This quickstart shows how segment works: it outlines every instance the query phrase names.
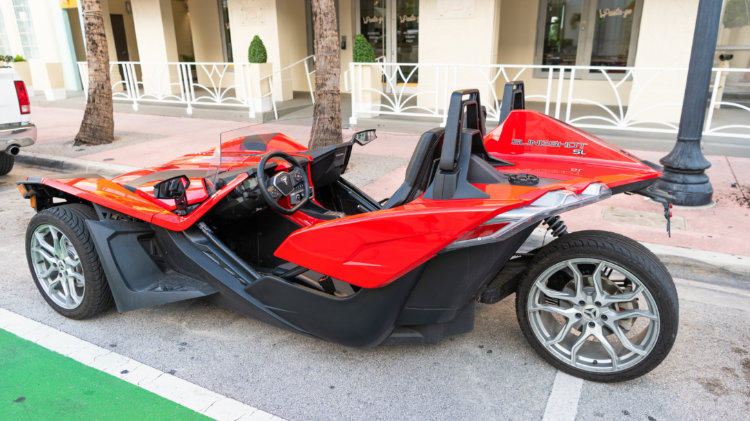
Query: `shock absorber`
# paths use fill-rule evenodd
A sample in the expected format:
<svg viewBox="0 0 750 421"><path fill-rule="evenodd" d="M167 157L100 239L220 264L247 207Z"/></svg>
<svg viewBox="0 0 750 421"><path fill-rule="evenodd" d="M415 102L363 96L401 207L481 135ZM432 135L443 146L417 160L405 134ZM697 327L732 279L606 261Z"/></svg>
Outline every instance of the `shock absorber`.
<svg viewBox="0 0 750 421"><path fill-rule="evenodd" d="M555 215L544 219L544 223L546 224L548 229L554 237L558 237L568 234L566 225L562 219L557 215Z"/></svg>

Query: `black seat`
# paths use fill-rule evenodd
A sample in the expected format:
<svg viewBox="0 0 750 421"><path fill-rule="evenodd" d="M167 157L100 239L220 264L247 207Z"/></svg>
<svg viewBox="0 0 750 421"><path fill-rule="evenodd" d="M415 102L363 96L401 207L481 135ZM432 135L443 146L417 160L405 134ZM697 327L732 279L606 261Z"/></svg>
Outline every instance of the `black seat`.
<svg viewBox="0 0 750 421"><path fill-rule="evenodd" d="M405 178L403 183L384 205L383 208L386 209L402 205L411 201L420 196L425 191L432 180L436 170L437 162L440 156L441 146L445 131L443 128L434 128L424 133L421 137L418 143L407 167Z"/></svg>

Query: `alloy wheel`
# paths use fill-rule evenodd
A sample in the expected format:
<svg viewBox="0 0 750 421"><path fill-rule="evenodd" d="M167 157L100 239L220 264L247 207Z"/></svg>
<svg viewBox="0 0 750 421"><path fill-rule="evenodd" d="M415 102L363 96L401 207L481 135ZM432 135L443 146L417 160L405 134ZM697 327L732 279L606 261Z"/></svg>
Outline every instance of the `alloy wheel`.
<svg viewBox="0 0 750 421"><path fill-rule="evenodd" d="M643 283L629 271L611 262L594 258L576 258L562 261L550 267L535 279L528 296L527 307L528 318L534 335L551 355L574 368L590 372L611 373L623 371L643 361L652 351L659 336L660 323L659 312L652 295Z"/></svg>
<svg viewBox="0 0 750 421"><path fill-rule="evenodd" d="M42 290L54 303L65 309L71 310L77 308L83 300L85 292L85 280L82 263L76 250L69 238L59 229L52 225L44 224L37 226L31 237L30 248L32 265Z"/></svg>

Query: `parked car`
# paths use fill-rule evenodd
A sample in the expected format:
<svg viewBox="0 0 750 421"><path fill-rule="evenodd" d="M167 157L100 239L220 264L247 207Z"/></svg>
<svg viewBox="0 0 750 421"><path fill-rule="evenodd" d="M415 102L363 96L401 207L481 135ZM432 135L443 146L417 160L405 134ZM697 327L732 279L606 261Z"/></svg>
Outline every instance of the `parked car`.
<svg viewBox="0 0 750 421"><path fill-rule="evenodd" d="M13 167L15 157L20 152L20 148L34 144L37 136L37 129L30 121L31 117L29 96L24 82L11 66L0 66L0 175L8 174Z"/></svg>

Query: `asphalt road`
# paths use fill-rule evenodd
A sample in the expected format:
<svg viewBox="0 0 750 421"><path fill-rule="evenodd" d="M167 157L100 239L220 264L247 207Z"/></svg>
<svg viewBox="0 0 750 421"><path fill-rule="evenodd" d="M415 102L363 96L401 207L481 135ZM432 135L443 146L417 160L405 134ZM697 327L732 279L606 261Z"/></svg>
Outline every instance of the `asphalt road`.
<svg viewBox="0 0 750 421"><path fill-rule="evenodd" d="M51 173L17 166L10 176L0 177L0 274L0 306L83 339L202 386L290 420L345 419L357 420L398 419L494 419L541 420L557 371L536 356L524 340L515 319L513 296L495 305L478 307L475 331L431 346L390 346L361 351L319 341L274 328L198 300L119 314L113 310L90 321L72 321L59 316L43 301L30 276L24 253L24 232L33 210L18 196L13 180L29 176ZM721 283L682 279L676 281L680 298L680 329L675 347L667 359L657 369L640 379L618 384L583 383L576 419L631 419L635 420L750 419L750 282L733 278Z"/></svg>

